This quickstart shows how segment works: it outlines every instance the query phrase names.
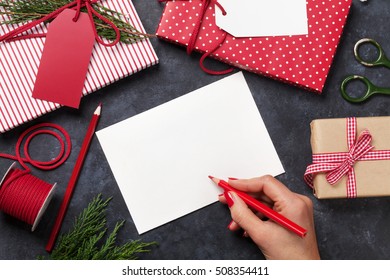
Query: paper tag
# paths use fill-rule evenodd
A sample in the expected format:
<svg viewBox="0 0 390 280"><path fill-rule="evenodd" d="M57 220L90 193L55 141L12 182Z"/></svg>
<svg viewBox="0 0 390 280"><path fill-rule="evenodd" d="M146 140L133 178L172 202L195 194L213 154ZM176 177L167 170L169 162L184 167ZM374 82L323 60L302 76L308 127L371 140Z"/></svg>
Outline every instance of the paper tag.
<svg viewBox="0 0 390 280"><path fill-rule="evenodd" d="M49 25L44 48L37 75L32 95L35 98L57 103L67 106L78 108L79 105L95 39L91 23L87 14L81 13L77 21L73 21L76 12L70 9L66 9L61 13Z"/></svg>
<svg viewBox="0 0 390 280"><path fill-rule="evenodd" d="M306 0L217 0L226 11L226 15L222 15L222 13L218 6L215 6L216 21L216 25L235 37L251 37L270 36L293 35L299 35L308 34Z"/></svg>

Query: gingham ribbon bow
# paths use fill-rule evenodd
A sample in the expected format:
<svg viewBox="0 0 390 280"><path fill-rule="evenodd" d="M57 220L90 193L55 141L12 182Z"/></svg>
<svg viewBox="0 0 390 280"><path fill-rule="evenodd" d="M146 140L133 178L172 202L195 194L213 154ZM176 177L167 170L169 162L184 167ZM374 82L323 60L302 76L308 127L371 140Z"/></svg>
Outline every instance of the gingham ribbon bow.
<svg viewBox="0 0 390 280"><path fill-rule="evenodd" d="M347 134L348 152L327 153L319 154L313 154L313 164L308 166L304 175L304 178L308 185L313 188L313 181L315 173L327 173L326 178L329 183L333 185L339 181L344 175L348 175L347 184L347 198L353 198L357 197L356 180L354 170L354 165L356 161L379 160L390 160L390 150L381 150L371 151L374 147L370 145L372 137L369 131L364 129L356 141L356 118L347 118Z"/></svg>

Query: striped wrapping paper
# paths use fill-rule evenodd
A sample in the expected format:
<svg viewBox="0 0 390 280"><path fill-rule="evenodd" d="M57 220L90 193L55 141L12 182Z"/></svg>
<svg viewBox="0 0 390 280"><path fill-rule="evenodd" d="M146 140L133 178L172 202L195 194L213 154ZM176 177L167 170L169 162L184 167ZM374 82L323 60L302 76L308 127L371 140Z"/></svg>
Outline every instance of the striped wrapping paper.
<svg viewBox="0 0 390 280"><path fill-rule="evenodd" d="M22 124L61 107L61 105L32 98L32 91L44 45L45 38L35 38L6 43L0 41L0 134ZM120 79L158 63L158 58L149 40L145 40L132 44L119 43L115 46L110 48L95 44L83 90L84 96ZM121 12L130 23L141 32L145 32L141 22L131 1L125 0L102 0L101 4L106 7ZM17 27L17 25L0 25L0 36ZM46 33L46 26L41 25L32 29L32 33ZM6 20L6 16L0 16L0 21Z"/></svg>

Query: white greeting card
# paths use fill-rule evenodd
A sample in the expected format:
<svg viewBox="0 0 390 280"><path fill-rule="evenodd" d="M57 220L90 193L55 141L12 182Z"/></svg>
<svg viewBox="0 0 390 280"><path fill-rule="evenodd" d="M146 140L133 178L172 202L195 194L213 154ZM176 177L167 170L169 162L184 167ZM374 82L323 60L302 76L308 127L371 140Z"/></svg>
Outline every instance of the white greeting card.
<svg viewBox="0 0 390 280"><path fill-rule="evenodd" d="M301 35L308 34L306 0L217 0L226 12L224 16L218 6L215 7L216 21L216 25L232 35L236 37L282 36L291 35Z"/></svg>
<svg viewBox="0 0 390 280"><path fill-rule="evenodd" d="M247 178L268 174L277 175L284 172L283 168L242 73L239 72L145 112L98 131L97 135L116 180L138 231L141 234L217 201L217 195L222 191L209 180L208 175L224 178L230 177Z"/></svg>

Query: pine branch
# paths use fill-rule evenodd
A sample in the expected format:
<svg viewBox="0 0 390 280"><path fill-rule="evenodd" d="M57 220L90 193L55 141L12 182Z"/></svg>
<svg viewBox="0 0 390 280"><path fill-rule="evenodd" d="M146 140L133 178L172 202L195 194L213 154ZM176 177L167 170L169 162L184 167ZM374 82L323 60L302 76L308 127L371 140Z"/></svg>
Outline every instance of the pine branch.
<svg viewBox="0 0 390 280"><path fill-rule="evenodd" d="M120 221L122 222L117 222L114 229L110 235L108 237L105 242L100 249L100 251L96 252L92 258L93 259L99 260L100 259L105 259L106 257L113 248L115 248L116 237L119 230L124 224L124 221Z"/></svg>
<svg viewBox="0 0 390 280"><path fill-rule="evenodd" d="M118 246L116 244L117 234L124 224L124 221L117 222L113 230L108 236L104 242L103 238L107 233L105 213L107 207L111 199L103 200L101 193L95 197L76 219L72 230L65 234L61 235L55 248L49 258L56 260L110 260L119 259L123 260L130 259L136 259L139 253L150 252L149 247L156 244L155 242L145 243L138 240L129 241L122 245ZM38 258L43 259L43 257Z"/></svg>
<svg viewBox="0 0 390 280"><path fill-rule="evenodd" d="M38 19L46 15L71 2L71 0L0 0L0 15L6 15L8 16L7 20L0 22L0 24L19 24ZM120 31L120 41L124 43L133 43L146 38L154 36L153 35L140 32L135 28L126 20L124 15L119 12L110 9L98 4L93 4L93 6L97 12L111 21L117 26ZM115 40L116 35L114 30L107 24L95 16L94 19L98 34L102 37L111 41ZM83 12L87 12L85 7L80 10Z"/></svg>

